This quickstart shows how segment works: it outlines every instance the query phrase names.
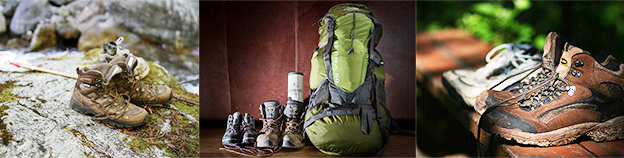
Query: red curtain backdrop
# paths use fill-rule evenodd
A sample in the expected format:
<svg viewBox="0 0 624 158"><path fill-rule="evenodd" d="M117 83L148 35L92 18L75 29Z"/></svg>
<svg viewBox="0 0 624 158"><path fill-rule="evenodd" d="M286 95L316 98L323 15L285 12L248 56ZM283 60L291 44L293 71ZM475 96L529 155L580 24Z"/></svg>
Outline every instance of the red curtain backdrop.
<svg viewBox="0 0 624 158"><path fill-rule="evenodd" d="M260 117L259 105L268 100L277 100L281 103L285 103L287 98L287 73L296 71L304 73L304 97L310 97L309 78L311 57L318 43L318 26L311 26L316 22L334 5L347 2L202 2L200 4L200 67L201 71L200 92L200 120L227 120L227 116L235 111L246 112L254 115L256 119ZM396 120L415 120L415 2L361 2L371 8L375 17L383 26L383 36L377 48L381 53L385 61L387 106Z"/></svg>

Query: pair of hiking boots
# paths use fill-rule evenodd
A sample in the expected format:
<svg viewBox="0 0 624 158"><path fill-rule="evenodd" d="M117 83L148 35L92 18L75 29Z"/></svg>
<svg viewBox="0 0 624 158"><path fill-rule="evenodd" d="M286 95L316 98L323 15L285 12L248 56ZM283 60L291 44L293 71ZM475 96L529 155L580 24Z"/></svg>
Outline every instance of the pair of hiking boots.
<svg viewBox="0 0 624 158"><path fill-rule="evenodd" d="M144 124L147 120L148 113L144 108L149 105L161 104L169 102L173 95L171 90L168 86L146 84L142 82L139 73L134 72L138 62L136 57L131 55L127 57L123 56L118 56L112 59L107 63L100 63L89 67L77 68L78 78L73 93L70 104L71 108L82 114L89 115L93 115L93 119L120 128L135 127Z"/></svg>
<svg viewBox="0 0 624 158"><path fill-rule="evenodd" d="M222 139L222 145L251 145L255 144L257 135L255 128L255 123L254 116L245 112L242 116L238 111L228 116L226 131Z"/></svg>
<svg viewBox="0 0 624 158"><path fill-rule="evenodd" d="M581 136L587 136L596 141L607 141L624 138L624 65L608 54L591 54L587 51L570 44L569 40L552 31L548 34L544 48L543 61L540 68L541 72L535 76L505 91L489 90L483 92L476 98L475 109L483 113L479 122L480 128L510 140L513 139L520 143L543 146L561 145L569 143Z"/></svg>
<svg viewBox="0 0 624 158"><path fill-rule="evenodd" d="M262 148L274 148L278 147L287 148L302 148L306 145L303 136L303 114L305 110L303 103L297 101L289 100L286 105L280 105L279 101L271 100L263 103L259 108L261 112L262 118L260 118L263 122L263 127L259 133L256 146Z"/></svg>
<svg viewBox="0 0 624 158"><path fill-rule="evenodd" d="M222 139L222 145L255 145L260 148L274 148L278 147L289 148L301 148L305 146L305 143L303 139L303 130L302 126L303 120L301 117L303 116L303 104L297 101L289 100L286 105L280 105L279 101L271 100L261 105L259 109L261 112L262 117L259 119L263 120L263 127L259 133L256 133L253 115L246 113L242 116L238 111L228 116L226 131Z"/></svg>

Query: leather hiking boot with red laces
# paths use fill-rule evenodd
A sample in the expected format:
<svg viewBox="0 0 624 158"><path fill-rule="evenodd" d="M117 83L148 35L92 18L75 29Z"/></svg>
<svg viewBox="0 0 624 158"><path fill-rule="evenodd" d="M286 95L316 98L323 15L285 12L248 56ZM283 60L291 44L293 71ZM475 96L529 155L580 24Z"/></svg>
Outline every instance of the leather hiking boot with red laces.
<svg viewBox="0 0 624 158"><path fill-rule="evenodd" d="M241 132L241 127L242 119L243 119L240 113L236 112L228 116L227 124L225 133L222 138L222 144L225 145L230 145L239 144L240 140Z"/></svg>
<svg viewBox="0 0 624 158"><path fill-rule="evenodd" d="M80 113L87 115L94 115L93 119L102 121L104 123L118 127L134 127L144 124L147 120L148 114L146 110L128 102L128 96L118 94L114 85L109 84L111 79L116 76L121 76L122 69L116 65L112 66L108 64L98 64L93 66L80 69L77 68L78 77L70 103L71 108Z"/></svg>
<svg viewBox="0 0 624 158"><path fill-rule="evenodd" d="M565 44L569 39L554 32L550 32L547 36L546 41L544 46L544 50L541 67L535 67L542 70L536 76L531 78L523 81L520 81L509 88L503 91L487 90L481 93L476 99L474 109L480 114L482 114L491 106L505 102L510 104L516 101L518 99L511 97L517 94L525 92L530 90L537 85L541 83L546 79L552 77L555 69L558 63L558 60L561 56L563 48Z"/></svg>
<svg viewBox="0 0 624 158"><path fill-rule="evenodd" d="M262 148L275 148L280 146L282 133L283 115L284 106L280 105L279 101L271 100L266 102L260 106L259 110L260 110L262 116L260 120L264 121L263 122L263 126L258 134L259 134L256 140L256 146Z"/></svg>
<svg viewBox="0 0 624 158"><path fill-rule="evenodd" d="M240 128L241 130L241 145L254 145L256 141L257 134L255 126L255 123L254 116L250 114L244 112Z"/></svg>
<svg viewBox="0 0 624 158"><path fill-rule="evenodd" d="M120 75L112 79L112 83L116 85L118 93L121 94L130 96L130 102L137 105L148 105L163 104L168 102L172 99L173 95L172 91L169 87L162 85L149 84L142 82L140 76L132 72L137 65L137 58L131 55L127 57L119 56L114 58L110 63L112 65L116 65L122 68L123 72L123 75Z"/></svg>
<svg viewBox="0 0 624 158"><path fill-rule="evenodd" d="M518 143L543 146L560 145L566 144L575 140L579 137L585 135L596 141L608 141L624 137L624 65L610 56L603 60L597 60L588 52L572 45L565 44L560 61L553 76L534 86L528 91L517 94L517 101L496 106L485 112L481 118L481 127L487 131L498 134L507 139L515 139Z"/></svg>

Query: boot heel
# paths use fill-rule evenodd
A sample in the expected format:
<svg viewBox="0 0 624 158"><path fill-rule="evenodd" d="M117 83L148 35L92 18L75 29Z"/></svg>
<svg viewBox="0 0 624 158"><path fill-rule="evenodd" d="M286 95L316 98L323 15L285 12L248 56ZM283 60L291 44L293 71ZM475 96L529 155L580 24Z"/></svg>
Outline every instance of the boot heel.
<svg viewBox="0 0 624 158"><path fill-rule="evenodd" d="M594 141L611 141L616 139L620 139L624 138L624 116L621 116L614 118L599 124L597 129L593 131L589 131L587 135L591 137Z"/></svg>
<svg viewBox="0 0 624 158"><path fill-rule="evenodd" d="M96 115L97 113L89 108L85 106L79 102L77 101L72 97L71 99L70 106L72 109L82 114L87 115Z"/></svg>

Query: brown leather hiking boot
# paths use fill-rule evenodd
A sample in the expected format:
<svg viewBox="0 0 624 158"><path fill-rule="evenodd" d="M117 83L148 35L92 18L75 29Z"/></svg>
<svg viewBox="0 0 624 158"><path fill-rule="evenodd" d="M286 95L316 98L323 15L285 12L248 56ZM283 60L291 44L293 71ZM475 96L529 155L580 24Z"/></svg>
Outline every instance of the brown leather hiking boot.
<svg viewBox="0 0 624 158"><path fill-rule="evenodd" d="M128 102L128 97L118 94L114 85L109 84L111 79L116 76L121 76L122 69L116 65L112 66L108 64L98 64L90 67L86 67L81 69L77 68L78 77L70 103L71 108L80 113L87 115L95 115L92 119L101 121L107 124L118 127L134 127L144 124L147 120L148 113L142 108Z"/></svg>
<svg viewBox="0 0 624 158"><path fill-rule="evenodd" d="M132 72L137 65L137 58L131 55L127 57L122 56L118 56L111 60L110 65L116 65L122 68L123 74L112 79L112 83L116 85L118 93L121 94L130 96L130 102L137 105L146 105L163 104L169 102L173 96L172 90L169 87L162 85L147 84L142 82L140 76Z"/></svg>
<svg viewBox="0 0 624 158"><path fill-rule="evenodd" d="M259 119L263 121L263 126L258 134L259 134L256 140L256 146L262 148L275 148L280 146L282 133L283 120L283 113L284 107L279 102L274 100L270 100L261 105L259 109L261 112L262 117Z"/></svg>
<svg viewBox="0 0 624 158"><path fill-rule="evenodd" d="M582 135L586 135L596 141L608 141L624 137L624 64L609 56L600 63L588 52L577 47L566 44L563 49L563 53L554 75L535 86L531 90L515 95L520 97L511 104L504 104L494 107L483 114L481 127L490 132L498 134L507 139L515 139L518 143L543 146L560 145L566 144L575 140Z"/></svg>
<svg viewBox="0 0 624 158"><path fill-rule="evenodd" d="M542 60L543 60L541 67L535 67L542 70L536 76L531 78L527 80L522 81L515 86L511 86L508 90L502 91L491 90L487 90L481 93L476 99L474 108L479 114L483 114L489 107L506 102L511 104L517 100L517 98L513 98L514 95L528 91L542 82L553 75L559 59L561 56L564 44L570 40L566 37L562 36L555 32L550 32L547 36L544 48L543 56Z"/></svg>

